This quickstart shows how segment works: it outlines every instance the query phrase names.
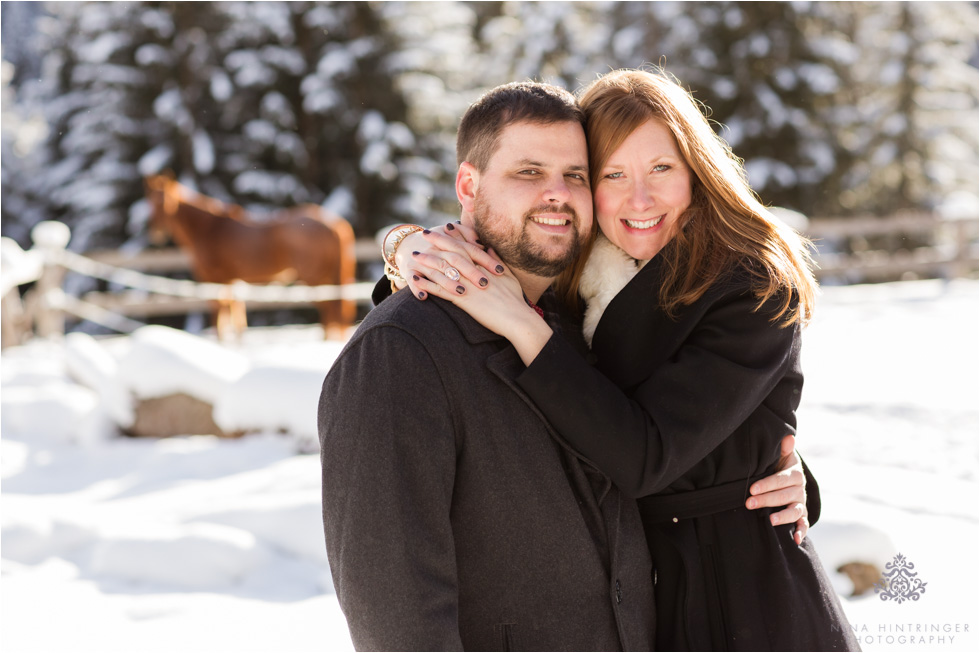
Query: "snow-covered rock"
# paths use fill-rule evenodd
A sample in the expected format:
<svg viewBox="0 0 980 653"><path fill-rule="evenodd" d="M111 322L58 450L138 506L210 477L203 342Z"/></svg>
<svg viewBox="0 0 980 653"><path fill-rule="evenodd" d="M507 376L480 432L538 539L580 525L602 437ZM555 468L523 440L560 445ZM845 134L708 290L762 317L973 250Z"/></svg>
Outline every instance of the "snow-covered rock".
<svg viewBox="0 0 980 653"><path fill-rule="evenodd" d="M181 331L161 326L146 326L132 333L132 346L119 362L119 381L141 399L183 393L214 404L227 386L240 378L248 369L248 359L242 354L200 337Z"/></svg>
<svg viewBox="0 0 980 653"><path fill-rule="evenodd" d="M133 405L133 395L120 383L118 362L91 336L78 331L65 336L65 361L68 373L81 384L98 393L103 409L116 425L124 429L132 426L134 418Z"/></svg>
<svg viewBox="0 0 980 653"><path fill-rule="evenodd" d="M324 374L323 370L267 365L261 365L253 368L227 387L216 403L214 409L214 420L225 432L252 431L283 431L293 437L299 450L306 452L318 451L317 420L317 407Z"/></svg>

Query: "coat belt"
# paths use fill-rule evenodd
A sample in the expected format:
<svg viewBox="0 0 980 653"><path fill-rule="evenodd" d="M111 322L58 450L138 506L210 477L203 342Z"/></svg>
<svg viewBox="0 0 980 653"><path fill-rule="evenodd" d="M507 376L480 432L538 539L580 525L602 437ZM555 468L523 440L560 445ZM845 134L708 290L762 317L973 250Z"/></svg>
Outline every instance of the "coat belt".
<svg viewBox="0 0 980 653"><path fill-rule="evenodd" d="M767 476L763 474L757 476L693 491L645 497L638 501L638 507L644 523L648 524L700 517L739 508L744 508L744 502L748 497L751 484Z"/></svg>

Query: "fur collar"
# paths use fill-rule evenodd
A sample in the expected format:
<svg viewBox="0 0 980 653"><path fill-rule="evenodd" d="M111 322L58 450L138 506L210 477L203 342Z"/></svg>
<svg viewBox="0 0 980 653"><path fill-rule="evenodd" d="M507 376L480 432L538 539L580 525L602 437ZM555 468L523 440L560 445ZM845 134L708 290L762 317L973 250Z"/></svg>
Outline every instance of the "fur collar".
<svg viewBox="0 0 980 653"><path fill-rule="evenodd" d="M597 237L583 271L580 282L579 293L587 304L583 322L583 334L590 347L598 324L606 308L611 301L629 282L648 261L636 261L610 241L600 232Z"/></svg>

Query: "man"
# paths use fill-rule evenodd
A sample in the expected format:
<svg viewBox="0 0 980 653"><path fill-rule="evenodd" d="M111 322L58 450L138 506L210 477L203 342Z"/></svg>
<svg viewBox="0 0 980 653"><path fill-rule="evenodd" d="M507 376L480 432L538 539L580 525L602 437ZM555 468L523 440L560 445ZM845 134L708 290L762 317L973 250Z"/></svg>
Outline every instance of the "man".
<svg viewBox="0 0 980 653"><path fill-rule="evenodd" d="M651 650L654 624L649 555L636 509L592 464L565 445L513 380L525 369L514 348L447 302L436 299L420 302L404 291L381 303L361 325L325 379L319 410L325 535L336 590L357 649ZM593 220L583 116L569 92L545 84L519 83L495 88L475 103L462 118L457 140L458 169L456 184L462 223L473 227L512 270L529 302L548 305L547 287L575 258ZM407 393L394 376L410 369L416 393Z"/></svg>
<svg viewBox="0 0 980 653"><path fill-rule="evenodd" d="M636 509L605 477L560 441L513 380L523 367L512 346L451 305L439 300L420 302L400 292L370 313L343 351L325 380L319 407L325 534L336 591L357 649L418 650L649 650L653 641L654 618L649 556ZM461 162L457 185L464 224L475 225L495 243L526 240L521 252L498 250L534 303L576 253L592 217L583 117L572 95L551 85L524 83L495 88L469 109L461 124L457 145ZM412 370L423 404L414 402L392 378L394 370Z"/></svg>

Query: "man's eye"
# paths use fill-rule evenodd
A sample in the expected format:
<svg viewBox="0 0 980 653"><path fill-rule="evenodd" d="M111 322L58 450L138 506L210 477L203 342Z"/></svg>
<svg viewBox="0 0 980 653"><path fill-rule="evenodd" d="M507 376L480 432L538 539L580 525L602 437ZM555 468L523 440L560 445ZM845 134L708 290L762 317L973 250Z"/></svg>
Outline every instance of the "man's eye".
<svg viewBox="0 0 980 653"><path fill-rule="evenodd" d="M522 170L518 173L524 175L536 175L540 173L536 170Z"/></svg>

